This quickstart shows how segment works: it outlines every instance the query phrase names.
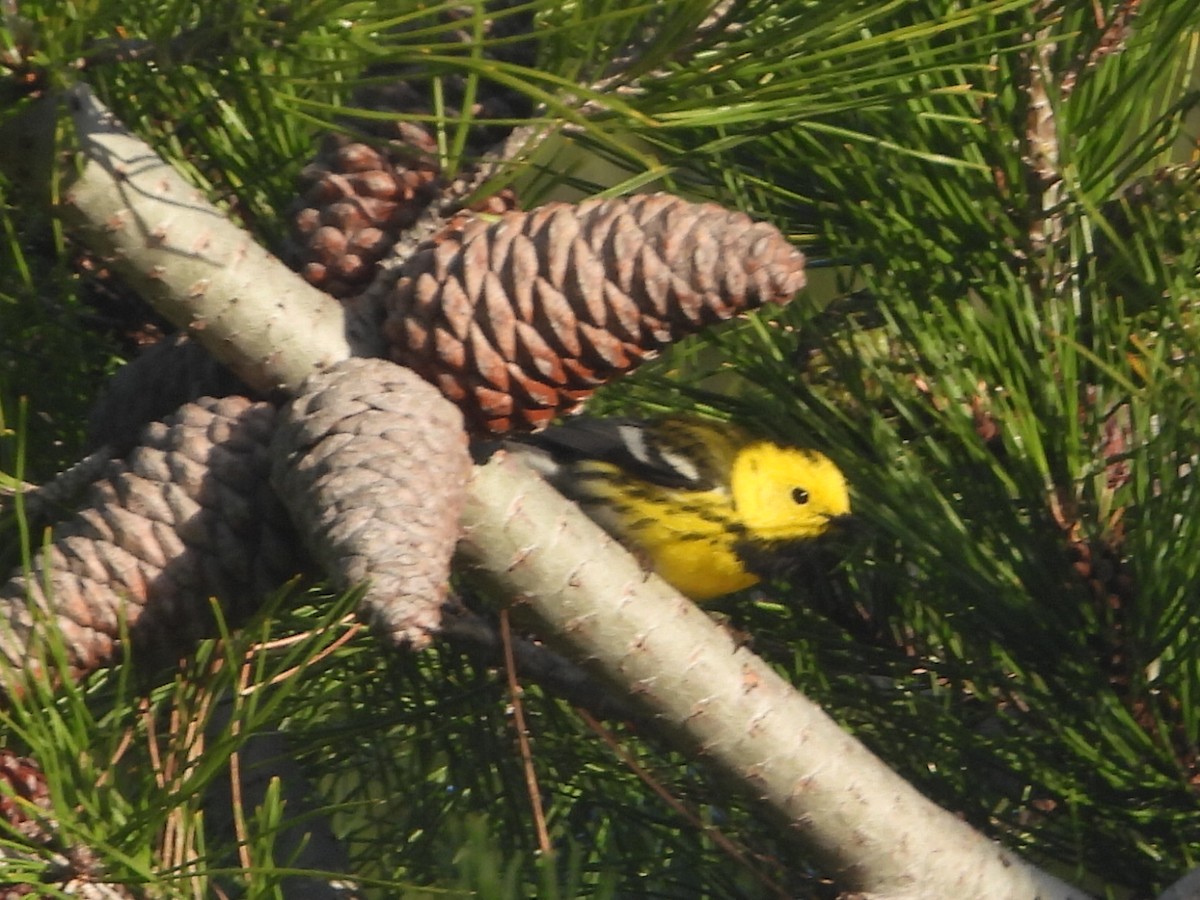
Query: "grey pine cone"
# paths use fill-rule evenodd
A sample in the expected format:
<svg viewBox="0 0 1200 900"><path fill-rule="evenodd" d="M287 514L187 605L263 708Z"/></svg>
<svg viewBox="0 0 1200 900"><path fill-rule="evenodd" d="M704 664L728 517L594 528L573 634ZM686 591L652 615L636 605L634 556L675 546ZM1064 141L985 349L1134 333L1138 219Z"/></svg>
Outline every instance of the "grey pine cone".
<svg viewBox="0 0 1200 900"><path fill-rule="evenodd" d="M139 446L122 461L113 461L107 474L90 487L84 509L57 529L54 542L36 556L30 578L18 573L0 588L0 605L9 629L0 635L0 653L19 669L38 672L46 650L41 623L52 619L62 631L70 677L77 677L115 661L123 617L138 660L154 664L170 661L203 637L215 634L208 598L216 596L229 620L241 619L268 592L301 569L294 533L286 514L270 490L268 449L276 412L271 405L233 396L185 405L165 421L145 428Z"/></svg>
<svg viewBox="0 0 1200 900"><path fill-rule="evenodd" d="M471 464L460 413L430 386L413 373L382 360L348 359L329 371L307 378L299 397L283 409L275 439L273 481L313 554L332 581L343 589L367 584L359 613L377 633L398 644L423 648L439 629Z"/></svg>
<svg viewBox="0 0 1200 900"><path fill-rule="evenodd" d="M231 394L249 394L250 390L238 377L215 359L203 345L185 335L175 335L149 347L119 370L107 384L90 411L88 419L88 441L91 448L107 444L118 454L123 454L132 447L142 427L151 422L161 421L185 403L203 397L219 397Z"/></svg>

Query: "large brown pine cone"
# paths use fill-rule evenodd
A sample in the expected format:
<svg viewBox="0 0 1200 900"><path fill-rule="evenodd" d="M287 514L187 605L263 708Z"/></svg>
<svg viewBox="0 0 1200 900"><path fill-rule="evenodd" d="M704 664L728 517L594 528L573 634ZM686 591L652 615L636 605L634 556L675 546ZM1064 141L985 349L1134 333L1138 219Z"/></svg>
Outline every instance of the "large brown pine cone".
<svg viewBox="0 0 1200 900"><path fill-rule="evenodd" d="M629 370L666 345L711 324L767 302L784 303L804 285L804 258L775 228L714 204L694 204L663 193L612 200L593 200L578 205L552 203L527 213L507 213L495 221L478 219L426 242L401 270L399 280L385 298L384 332L391 358L433 382L462 409L471 431L500 433L513 429L535 429L577 405L600 384Z"/></svg>

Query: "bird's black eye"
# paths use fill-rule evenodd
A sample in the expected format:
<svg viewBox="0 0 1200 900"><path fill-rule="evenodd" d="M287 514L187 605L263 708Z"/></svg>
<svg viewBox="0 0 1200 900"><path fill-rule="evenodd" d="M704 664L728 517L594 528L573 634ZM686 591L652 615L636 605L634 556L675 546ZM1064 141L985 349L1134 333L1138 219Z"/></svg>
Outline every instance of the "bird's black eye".
<svg viewBox="0 0 1200 900"><path fill-rule="evenodd" d="M793 488L791 494L793 501L799 505L805 505L809 500L809 494L805 489L797 487L798 488Z"/></svg>

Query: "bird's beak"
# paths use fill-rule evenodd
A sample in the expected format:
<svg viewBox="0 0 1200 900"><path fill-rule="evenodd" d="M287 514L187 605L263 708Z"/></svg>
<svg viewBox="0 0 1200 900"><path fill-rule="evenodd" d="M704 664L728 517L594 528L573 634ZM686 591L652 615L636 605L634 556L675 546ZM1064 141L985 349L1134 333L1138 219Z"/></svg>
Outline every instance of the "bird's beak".
<svg viewBox="0 0 1200 900"><path fill-rule="evenodd" d="M856 531L863 525L863 520L851 513L844 514L828 517L827 522L830 529L845 533L851 533Z"/></svg>

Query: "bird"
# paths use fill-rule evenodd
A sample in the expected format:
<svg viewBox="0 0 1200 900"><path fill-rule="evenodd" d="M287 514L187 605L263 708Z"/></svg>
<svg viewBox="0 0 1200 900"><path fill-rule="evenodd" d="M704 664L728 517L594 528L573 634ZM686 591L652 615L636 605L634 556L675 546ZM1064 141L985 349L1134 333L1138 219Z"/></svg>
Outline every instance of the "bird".
<svg viewBox="0 0 1200 900"><path fill-rule="evenodd" d="M851 522L849 490L843 473L831 459L818 451L777 443L730 424L686 415L655 419L576 417L505 444L563 494L578 503L584 512L680 592L696 602L706 602L752 586L764 579L786 576L820 537Z"/></svg>

